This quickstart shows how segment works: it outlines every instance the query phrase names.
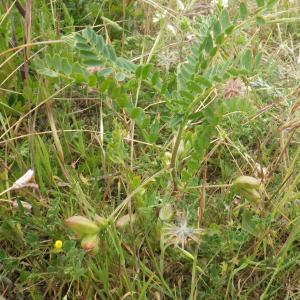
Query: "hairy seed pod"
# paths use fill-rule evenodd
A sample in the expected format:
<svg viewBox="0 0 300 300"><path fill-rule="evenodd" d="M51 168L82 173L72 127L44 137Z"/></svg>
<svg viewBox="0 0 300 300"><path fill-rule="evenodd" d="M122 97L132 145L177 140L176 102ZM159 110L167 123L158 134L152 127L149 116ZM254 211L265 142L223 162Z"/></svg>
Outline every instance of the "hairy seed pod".
<svg viewBox="0 0 300 300"><path fill-rule="evenodd" d="M233 183L233 187L235 187L239 189L257 189L259 188L261 183L260 180L257 179L253 177L249 176L241 176L237 178L236 178Z"/></svg>
<svg viewBox="0 0 300 300"><path fill-rule="evenodd" d="M85 217L81 216L72 216L65 221L66 225L71 229L77 234L80 236L97 234L99 231L99 226L94 222Z"/></svg>
<svg viewBox="0 0 300 300"><path fill-rule="evenodd" d="M241 190L241 192L244 196L246 198L250 201L258 204L260 202L261 198L261 196L259 192L255 189L244 189L246 190Z"/></svg>
<svg viewBox="0 0 300 300"><path fill-rule="evenodd" d="M97 234L95 235L88 235L83 238L81 242L81 247L88 253L93 254L97 254L99 250L99 243L100 241L98 236Z"/></svg>

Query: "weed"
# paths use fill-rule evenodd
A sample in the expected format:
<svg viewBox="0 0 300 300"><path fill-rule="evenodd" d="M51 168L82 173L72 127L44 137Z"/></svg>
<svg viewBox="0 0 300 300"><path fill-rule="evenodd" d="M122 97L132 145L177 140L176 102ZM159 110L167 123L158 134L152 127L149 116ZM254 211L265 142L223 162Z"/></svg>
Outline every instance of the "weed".
<svg viewBox="0 0 300 300"><path fill-rule="evenodd" d="M0 139L0 285L1 297L8 299L266 299L299 299L299 222L298 218L299 208L299 86L299 2L286 0L226 1L101 1L26 1L2 1L0 5L0 120L1 124Z"/></svg>

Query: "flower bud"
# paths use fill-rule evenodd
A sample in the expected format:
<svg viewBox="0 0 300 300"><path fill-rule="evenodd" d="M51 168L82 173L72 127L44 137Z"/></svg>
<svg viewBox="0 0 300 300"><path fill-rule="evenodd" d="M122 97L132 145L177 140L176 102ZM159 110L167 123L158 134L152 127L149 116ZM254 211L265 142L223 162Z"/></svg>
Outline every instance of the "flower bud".
<svg viewBox="0 0 300 300"><path fill-rule="evenodd" d="M137 215L135 214L127 214L123 216L118 219L116 223L116 227L119 228L123 228L127 226L131 223L135 223L137 219Z"/></svg>
<svg viewBox="0 0 300 300"><path fill-rule="evenodd" d="M82 239L81 244L82 248L88 253L95 254L97 254L99 250L99 238L97 234L93 235L88 235L86 236Z"/></svg>
<svg viewBox="0 0 300 300"><path fill-rule="evenodd" d="M249 176L241 176L237 178L236 178L234 182L233 183L233 187L236 187L240 189L257 189L259 188L261 183L260 180L257 179L253 177Z"/></svg>
<svg viewBox="0 0 300 300"><path fill-rule="evenodd" d="M85 217L79 216L74 216L69 218L65 221L65 222L67 226L80 236L97 234L99 231L99 226L94 222Z"/></svg>
<svg viewBox="0 0 300 300"><path fill-rule="evenodd" d="M159 213L159 218L163 221L169 221L172 217L174 212L172 206L169 204L164 205L160 210Z"/></svg>

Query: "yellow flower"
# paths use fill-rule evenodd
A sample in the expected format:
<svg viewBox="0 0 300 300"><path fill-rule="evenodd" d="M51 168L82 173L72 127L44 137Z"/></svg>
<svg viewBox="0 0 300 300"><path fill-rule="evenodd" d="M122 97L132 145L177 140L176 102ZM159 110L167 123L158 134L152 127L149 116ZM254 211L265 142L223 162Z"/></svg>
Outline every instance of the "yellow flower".
<svg viewBox="0 0 300 300"><path fill-rule="evenodd" d="M56 240L56 242L54 244L54 252L57 253L61 252L62 250L63 242L60 240Z"/></svg>

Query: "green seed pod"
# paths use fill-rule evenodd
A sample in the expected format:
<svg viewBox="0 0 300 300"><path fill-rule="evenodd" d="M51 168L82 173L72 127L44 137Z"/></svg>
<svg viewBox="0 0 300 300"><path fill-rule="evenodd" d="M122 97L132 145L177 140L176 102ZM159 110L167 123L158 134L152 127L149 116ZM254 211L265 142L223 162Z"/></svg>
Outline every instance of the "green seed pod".
<svg viewBox="0 0 300 300"><path fill-rule="evenodd" d="M249 176L241 176L237 178L236 178L233 183L233 187L235 187L239 189L257 189L259 188L261 183L260 180L257 179L253 177Z"/></svg>
<svg viewBox="0 0 300 300"><path fill-rule="evenodd" d="M258 204L260 202L261 198L261 196L259 192L255 189L243 189L245 190L241 190L241 192L244 196L246 198L250 201L251 201Z"/></svg>
<svg viewBox="0 0 300 300"><path fill-rule="evenodd" d="M80 236L97 234L99 231L99 226L94 222L85 217L79 216L74 216L69 218L65 221L65 222L67 226Z"/></svg>
<svg viewBox="0 0 300 300"><path fill-rule="evenodd" d="M126 227L131 223L133 224L135 223L137 219L137 215L135 214L127 214L123 216L118 219L116 223L116 226L118 229Z"/></svg>
<svg viewBox="0 0 300 300"><path fill-rule="evenodd" d="M88 253L93 254L97 254L99 250L99 243L100 241L98 236L97 234L95 235L88 235L83 238L81 242L81 245L84 250Z"/></svg>
<svg viewBox="0 0 300 300"><path fill-rule="evenodd" d="M174 213L172 206L169 204L164 205L162 208L161 208L159 212L159 216L160 220L165 221L169 221L172 217Z"/></svg>

